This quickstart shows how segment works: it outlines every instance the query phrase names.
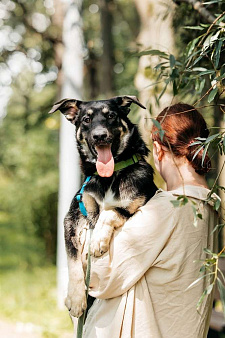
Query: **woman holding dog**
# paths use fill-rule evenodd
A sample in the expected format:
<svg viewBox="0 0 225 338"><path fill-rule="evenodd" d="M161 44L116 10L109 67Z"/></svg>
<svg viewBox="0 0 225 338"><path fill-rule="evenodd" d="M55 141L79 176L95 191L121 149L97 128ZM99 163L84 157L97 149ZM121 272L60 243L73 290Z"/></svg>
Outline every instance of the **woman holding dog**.
<svg viewBox="0 0 225 338"><path fill-rule="evenodd" d="M154 197L128 220L123 227L116 230L110 245L110 250L100 258L92 258L91 267L90 295L97 298L89 311L84 329L84 338L130 338L203 338L207 336L212 305L212 294L206 297L197 311L196 305L203 292L208 285L208 281L205 277L189 288L192 283L198 278L202 260L206 258L205 248L216 250L215 232L211 234L217 222L217 215L213 208L213 199L205 203L209 190L204 176L209 170L211 165L208 155L202 160L203 152L201 151L194 157L197 145L193 145L197 136L207 138L209 133L205 121L202 116L194 107L181 103L166 108L159 115L157 119L165 133L162 140L155 125L152 130L153 150L153 155L156 168L167 184L167 191L158 190ZM171 201L177 201L179 195L185 195L189 202L179 207L175 207ZM197 219L197 224L194 225L193 205L203 217Z"/></svg>

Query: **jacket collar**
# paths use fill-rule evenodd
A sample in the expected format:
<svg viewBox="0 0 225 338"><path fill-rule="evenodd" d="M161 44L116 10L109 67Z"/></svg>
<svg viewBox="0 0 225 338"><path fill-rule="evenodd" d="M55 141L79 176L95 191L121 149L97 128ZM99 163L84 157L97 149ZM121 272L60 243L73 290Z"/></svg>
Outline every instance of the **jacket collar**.
<svg viewBox="0 0 225 338"><path fill-rule="evenodd" d="M165 192L172 195L177 196L182 195L204 201L213 206L217 202L215 201L219 200L221 201L220 197L215 193L212 194L210 198L209 199L210 190L206 188L200 186L188 185L184 185L184 187L182 187L182 186L174 190L168 191L163 191ZM160 189L155 193L161 192L164 190Z"/></svg>

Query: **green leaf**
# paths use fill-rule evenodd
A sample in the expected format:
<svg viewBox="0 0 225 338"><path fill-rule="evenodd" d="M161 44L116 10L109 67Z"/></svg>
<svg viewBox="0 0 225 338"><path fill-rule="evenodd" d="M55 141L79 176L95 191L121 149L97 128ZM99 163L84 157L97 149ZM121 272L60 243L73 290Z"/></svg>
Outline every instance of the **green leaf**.
<svg viewBox="0 0 225 338"><path fill-rule="evenodd" d="M153 68L156 70L157 70L163 66L164 65L169 63L167 62L162 62L158 64ZM164 68L165 68L165 67L164 66Z"/></svg>
<svg viewBox="0 0 225 338"><path fill-rule="evenodd" d="M179 207L183 206L189 202L188 198L184 195L179 195L176 200L169 201L173 204L174 207Z"/></svg>
<svg viewBox="0 0 225 338"><path fill-rule="evenodd" d="M207 70L206 68L200 67L195 67L191 70L193 71L204 72L206 72L206 74L209 72L211 72L211 70Z"/></svg>
<svg viewBox="0 0 225 338"><path fill-rule="evenodd" d="M201 141L198 141L191 143L190 146L199 145L201 144L202 146L202 142Z"/></svg>
<svg viewBox="0 0 225 338"><path fill-rule="evenodd" d="M153 123L157 128L158 130L162 129L161 125L157 120L152 118L153 119L151 119Z"/></svg>
<svg viewBox="0 0 225 338"><path fill-rule="evenodd" d="M205 85L205 79L203 79L200 84L199 89L199 93L201 93Z"/></svg>
<svg viewBox="0 0 225 338"><path fill-rule="evenodd" d="M198 137L194 138L201 141L205 141L206 139L207 138Z"/></svg>
<svg viewBox="0 0 225 338"><path fill-rule="evenodd" d="M202 50L205 51L214 44L215 41L217 40L220 33L220 30L218 31L213 35L213 33L209 34L205 40L205 42L204 42Z"/></svg>
<svg viewBox="0 0 225 338"><path fill-rule="evenodd" d="M170 63L170 67L173 68L175 66L176 60L174 56L175 55L170 54L169 59Z"/></svg>
<svg viewBox="0 0 225 338"><path fill-rule="evenodd" d="M168 59L169 58L167 54L166 53L159 50L147 50L140 52L134 55L137 56L142 56L147 55L160 56L160 57Z"/></svg>
<svg viewBox="0 0 225 338"><path fill-rule="evenodd" d="M163 89L158 98L159 101L161 97L162 97L166 90L168 85L168 83L166 83L165 87Z"/></svg>
<svg viewBox="0 0 225 338"><path fill-rule="evenodd" d="M196 159L195 158L198 154L203 148L205 146L200 146L202 147L198 147L200 148L195 152L193 157L192 160Z"/></svg>
<svg viewBox="0 0 225 338"><path fill-rule="evenodd" d="M208 97L208 102L211 103L215 97L218 91L218 88L217 87L213 89L210 93Z"/></svg>
<svg viewBox="0 0 225 338"><path fill-rule="evenodd" d="M171 72L169 80L172 82L176 79L179 78L179 70L177 68L173 68Z"/></svg>
<svg viewBox="0 0 225 338"><path fill-rule="evenodd" d="M205 271L205 265L202 265L199 271L201 272L199 273L204 273Z"/></svg>
<svg viewBox="0 0 225 338"><path fill-rule="evenodd" d="M205 55L201 53L201 55L194 61L192 66L193 66L199 62L204 56ZM192 70L191 69L191 71L192 71Z"/></svg>
<svg viewBox="0 0 225 338"><path fill-rule="evenodd" d="M215 78L215 80L219 81L225 79L225 73Z"/></svg>
<svg viewBox="0 0 225 338"><path fill-rule="evenodd" d="M203 166L206 154L207 154L208 146L209 148L210 143L208 143L205 147L203 152L202 157L201 165Z"/></svg>
<svg viewBox="0 0 225 338"><path fill-rule="evenodd" d="M180 205L180 201L176 200L171 200L170 202L172 203L174 207L179 207Z"/></svg>
<svg viewBox="0 0 225 338"><path fill-rule="evenodd" d="M207 289L205 289L202 294L197 304L197 309L198 309L203 301L207 294Z"/></svg>
<svg viewBox="0 0 225 338"><path fill-rule="evenodd" d="M209 70L205 71L201 71L198 76L199 77L210 74L215 73L215 71L213 70ZM193 70L199 67L196 67L192 70L196 71L197 70Z"/></svg>
<svg viewBox="0 0 225 338"><path fill-rule="evenodd" d="M217 282L218 288L219 291L222 304L224 317L225 317L225 288L223 284L219 278L217 278Z"/></svg>
<svg viewBox="0 0 225 338"><path fill-rule="evenodd" d="M176 82L174 79L173 84L173 94L175 97L178 93L177 84L176 86Z"/></svg>
<svg viewBox="0 0 225 338"><path fill-rule="evenodd" d="M212 251L207 248L205 248L202 250L208 254L213 255Z"/></svg>
<svg viewBox="0 0 225 338"><path fill-rule="evenodd" d="M218 266L218 271L220 275L222 277L222 281L224 282L225 285L225 277L223 273L223 271L221 271L221 270ZM222 254L221 253L220 257L224 257L222 256L223 254ZM224 252L224 256L225 254Z"/></svg>
<svg viewBox="0 0 225 338"><path fill-rule="evenodd" d="M192 287L198 283L198 282L204 278L206 278L206 277L214 274L214 272L210 272L212 273L205 274L197 279L192 283L188 286L186 290L190 289Z"/></svg>
<svg viewBox="0 0 225 338"><path fill-rule="evenodd" d="M206 292L207 290L207 295L208 295L212 292L214 285L215 284L211 284L207 287Z"/></svg>
<svg viewBox="0 0 225 338"><path fill-rule="evenodd" d="M204 30L204 28L200 26L184 26L183 28L187 29L196 30Z"/></svg>
<svg viewBox="0 0 225 338"><path fill-rule="evenodd" d="M163 142L163 138L164 138L165 131L161 129L160 131L159 129L159 135L162 142Z"/></svg>
<svg viewBox="0 0 225 338"><path fill-rule="evenodd" d="M215 51L212 58L214 63L214 67L217 69L219 62L220 58L221 48L223 44L223 41L221 40L217 42L215 47Z"/></svg>
<svg viewBox="0 0 225 338"><path fill-rule="evenodd" d="M187 56L191 57L191 54L194 49L196 44L199 40L201 37L198 37L188 43L186 50Z"/></svg>
<svg viewBox="0 0 225 338"><path fill-rule="evenodd" d="M219 199L217 199L214 205L214 208L217 212L219 210L221 202Z"/></svg>
<svg viewBox="0 0 225 338"><path fill-rule="evenodd" d="M212 234L218 230L219 232L224 226L225 228L225 223L221 224L217 224L214 228L210 235Z"/></svg>
<svg viewBox="0 0 225 338"><path fill-rule="evenodd" d="M188 199L185 195L184 197L181 201L181 205L184 205L188 203Z"/></svg>
<svg viewBox="0 0 225 338"><path fill-rule="evenodd" d="M188 199L186 195L179 195L177 198L177 200L180 200L181 204L182 205L186 205L184 204L188 203Z"/></svg>
<svg viewBox="0 0 225 338"><path fill-rule="evenodd" d="M205 2L204 1L203 5L208 5L216 3L221 3L224 1L222 0L213 0Z"/></svg>
<svg viewBox="0 0 225 338"><path fill-rule="evenodd" d="M220 136L220 133L215 133L217 134L214 134L205 139L205 144L209 143L215 139L219 136Z"/></svg>

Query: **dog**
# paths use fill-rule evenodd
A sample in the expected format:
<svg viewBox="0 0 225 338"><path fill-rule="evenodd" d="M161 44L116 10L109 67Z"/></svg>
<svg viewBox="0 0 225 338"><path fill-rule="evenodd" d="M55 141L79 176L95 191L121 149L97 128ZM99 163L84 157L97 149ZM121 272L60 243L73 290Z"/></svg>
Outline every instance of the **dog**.
<svg viewBox="0 0 225 338"><path fill-rule="evenodd" d="M75 125L77 146L80 155L81 167L85 177L89 177L89 182L83 186L82 202L87 212L87 218L83 215L79 207L80 202L78 198L79 192L73 199L68 213L65 218L64 224L65 234L65 241L68 260L69 280L67 297L65 303L72 316L79 318L86 309L87 305L85 290L84 271L81 259L81 245L79 237L88 222L93 231L91 245L91 254L97 257L107 252L114 229L122 226L126 220L130 217L154 195L157 189L153 181L153 168L145 161L149 151L136 126L129 120L128 115L132 103L146 109L135 96L119 96L106 100L84 102L74 99L64 99L56 103L49 112L51 114L59 110L71 123Z"/></svg>

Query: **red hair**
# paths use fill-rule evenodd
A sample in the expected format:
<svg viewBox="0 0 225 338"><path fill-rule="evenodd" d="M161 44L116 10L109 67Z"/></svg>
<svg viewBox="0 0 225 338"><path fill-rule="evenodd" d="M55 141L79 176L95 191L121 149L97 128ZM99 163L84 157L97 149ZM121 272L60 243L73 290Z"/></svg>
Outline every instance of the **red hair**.
<svg viewBox="0 0 225 338"><path fill-rule="evenodd" d="M152 131L152 139L165 147L170 148L175 156L180 157L186 157L198 174L203 175L209 171L211 167L211 162L207 153L202 164L202 160L203 150L199 151L195 157L195 152L199 149L199 145L191 145L197 137L206 138L208 137L209 133L206 123L203 117L193 106L182 103L177 104L173 105L166 108L160 113L156 119L160 124L165 133L162 141L159 133L159 129L154 125Z"/></svg>

